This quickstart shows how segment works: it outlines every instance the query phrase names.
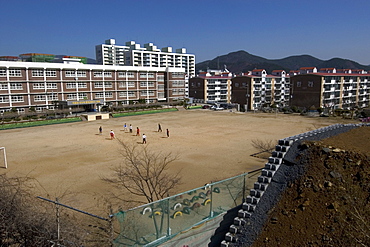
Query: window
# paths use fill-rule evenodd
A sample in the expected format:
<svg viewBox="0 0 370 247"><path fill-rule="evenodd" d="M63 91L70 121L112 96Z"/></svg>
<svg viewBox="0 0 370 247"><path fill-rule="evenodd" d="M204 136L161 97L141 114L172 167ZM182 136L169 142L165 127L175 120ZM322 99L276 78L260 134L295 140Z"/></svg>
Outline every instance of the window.
<svg viewBox="0 0 370 247"><path fill-rule="evenodd" d="M67 100L73 100L77 99L77 94L67 94Z"/></svg>
<svg viewBox="0 0 370 247"><path fill-rule="evenodd" d="M154 78L154 73L148 73L147 76L148 74L148 78Z"/></svg>
<svg viewBox="0 0 370 247"><path fill-rule="evenodd" d="M15 95L11 96L11 101L14 102L24 102L24 97L22 96L18 96Z"/></svg>
<svg viewBox="0 0 370 247"><path fill-rule="evenodd" d="M145 82L140 82L140 87L154 87L154 82L147 82L143 81Z"/></svg>
<svg viewBox="0 0 370 247"><path fill-rule="evenodd" d="M35 95L34 98L35 101L45 101L46 98L45 95Z"/></svg>
<svg viewBox="0 0 370 247"><path fill-rule="evenodd" d="M21 77L21 70L19 69L9 69L8 73L9 71L9 76L12 77Z"/></svg>
<svg viewBox="0 0 370 247"><path fill-rule="evenodd" d="M102 71L94 71L93 73L94 77L103 77Z"/></svg>
<svg viewBox="0 0 370 247"><path fill-rule="evenodd" d="M154 94L155 96L154 91L150 90L144 90L140 92L140 95L143 96L154 96Z"/></svg>
<svg viewBox="0 0 370 247"><path fill-rule="evenodd" d="M32 86L33 84L33 89L45 89L45 84L43 83L33 83Z"/></svg>
<svg viewBox="0 0 370 247"><path fill-rule="evenodd" d="M184 73L182 72L172 72L172 78L184 78Z"/></svg>
<svg viewBox="0 0 370 247"><path fill-rule="evenodd" d="M106 88L112 88L112 82L106 82L104 83L105 87Z"/></svg>
<svg viewBox="0 0 370 247"><path fill-rule="evenodd" d="M164 81L164 75L157 75L157 81Z"/></svg>
<svg viewBox="0 0 370 247"><path fill-rule="evenodd" d="M104 73L104 77L112 77L112 72L105 71Z"/></svg>
<svg viewBox="0 0 370 247"><path fill-rule="evenodd" d="M136 95L135 91L130 91L126 92L120 92L119 95L121 97L128 97L126 96L131 97L135 97Z"/></svg>
<svg viewBox="0 0 370 247"><path fill-rule="evenodd" d="M50 101L58 100L58 95L53 93L52 94L47 96L47 99Z"/></svg>
<svg viewBox="0 0 370 247"><path fill-rule="evenodd" d="M66 70L65 72L65 76L68 77L76 77L76 71L72 70Z"/></svg>
<svg viewBox="0 0 370 247"><path fill-rule="evenodd" d="M17 108L18 115L19 114L24 114L25 113L25 109L23 108Z"/></svg>
<svg viewBox="0 0 370 247"><path fill-rule="evenodd" d="M33 69L32 72L32 77L43 77L44 75L44 70L42 69Z"/></svg>
<svg viewBox="0 0 370 247"><path fill-rule="evenodd" d="M66 88L69 89L75 89L76 87L76 83L74 82L70 82L66 83Z"/></svg>
<svg viewBox="0 0 370 247"><path fill-rule="evenodd" d="M312 81L308 81L308 87L313 87L314 86L314 82Z"/></svg>
<svg viewBox="0 0 370 247"><path fill-rule="evenodd" d="M45 107L37 107L35 108L36 112L42 112L47 108Z"/></svg>
<svg viewBox="0 0 370 247"><path fill-rule="evenodd" d="M8 88L8 84L6 83L0 83L0 90L7 90Z"/></svg>
<svg viewBox="0 0 370 247"><path fill-rule="evenodd" d="M78 88L87 88L87 83L85 82L78 82Z"/></svg>
<svg viewBox="0 0 370 247"><path fill-rule="evenodd" d="M56 70L47 70L45 71L46 77L56 77Z"/></svg>
<svg viewBox="0 0 370 247"><path fill-rule="evenodd" d="M7 96L0 96L0 103L8 103L9 101L9 97Z"/></svg>
<svg viewBox="0 0 370 247"><path fill-rule="evenodd" d="M78 69L77 73L77 77L86 77L86 71L79 71Z"/></svg>
<svg viewBox="0 0 370 247"><path fill-rule="evenodd" d="M10 89L17 90L23 90L22 83L11 83L10 85Z"/></svg>
<svg viewBox="0 0 370 247"><path fill-rule="evenodd" d="M6 69L0 69L0 77L6 77Z"/></svg>
<svg viewBox="0 0 370 247"><path fill-rule="evenodd" d="M95 93L95 98L104 98L104 93Z"/></svg>
<svg viewBox="0 0 370 247"><path fill-rule="evenodd" d="M57 83L47 83L47 89L57 89Z"/></svg>
<svg viewBox="0 0 370 247"><path fill-rule="evenodd" d="M134 78L135 76L134 72L127 72L127 77L130 78Z"/></svg>
<svg viewBox="0 0 370 247"><path fill-rule="evenodd" d="M172 95L182 95L186 92L185 91L184 89L172 89Z"/></svg>
<svg viewBox="0 0 370 247"><path fill-rule="evenodd" d="M173 81L172 84L173 87L184 87L185 86L185 82L180 80L178 81Z"/></svg>
<svg viewBox="0 0 370 247"><path fill-rule="evenodd" d="M140 74L140 78L146 78L147 77L147 73L145 72L141 72Z"/></svg>
<svg viewBox="0 0 370 247"><path fill-rule="evenodd" d="M297 87L301 87L301 81L297 81Z"/></svg>
<svg viewBox="0 0 370 247"><path fill-rule="evenodd" d="M94 85L95 88L103 88L103 82L95 82Z"/></svg>
<svg viewBox="0 0 370 247"><path fill-rule="evenodd" d="M78 98L81 99L87 99L87 93L78 93Z"/></svg>
<svg viewBox="0 0 370 247"><path fill-rule="evenodd" d="M118 72L118 77L120 78L124 78L126 75L126 73L124 72Z"/></svg>
<svg viewBox="0 0 370 247"><path fill-rule="evenodd" d="M164 90L164 85L158 85L158 90Z"/></svg>
<svg viewBox="0 0 370 247"><path fill-rule="evenodd" d="M105 92L105 97L108 98L113 98L113 93L111 92Z"/></svg>

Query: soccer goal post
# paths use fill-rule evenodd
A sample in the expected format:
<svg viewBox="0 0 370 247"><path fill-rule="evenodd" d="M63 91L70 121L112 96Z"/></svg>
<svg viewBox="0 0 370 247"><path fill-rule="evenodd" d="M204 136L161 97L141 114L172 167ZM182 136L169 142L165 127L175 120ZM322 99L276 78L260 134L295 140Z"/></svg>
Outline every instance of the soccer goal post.
<svg viewBox="0 0 370 247"><path fill-rule="evenodd" d="M3 154L3 158L4 164L3 164L5 168L7 168L7 164L6 153L5 147L0 147L0 157L1 159L1 154Z"/></svg>

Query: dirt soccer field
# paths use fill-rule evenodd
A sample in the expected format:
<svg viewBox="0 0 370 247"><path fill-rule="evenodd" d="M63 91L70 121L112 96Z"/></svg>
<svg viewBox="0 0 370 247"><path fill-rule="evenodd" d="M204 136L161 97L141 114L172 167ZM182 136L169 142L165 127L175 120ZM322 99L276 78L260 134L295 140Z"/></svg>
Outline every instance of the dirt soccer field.
<svg viewBox="0 0 370 247"><path fill-rule="evenodd" d="M93 212L102 203L101 198L108 197L113 188L101 180L102 177L108 177L112 175L112 168L120 164L122 159L118 140L110 140L109 133L112 129L118 138L129 144L148 145L151 150L162 152L179 154L179 159L171 165L170 172L181 171L182 183L173 194L202 186L206 183L223 179L260 168L265 164L266 160L249 156L259 151L251 146L251 141L256 139L265 140L276 140L337 123L350 123L350 121L337 118L312 118L295 115L280 114L219 112L208 110L179 110L181 111L93 121L9 130L0 131L0 147L6 147L8 169L0 168L0 174L6 173L10 176L28 176L36 179L39 185L34 188L35 194L52 199L59 197L61 202L83 210ZM147 144L141 144L142 136L136 136L136 127L140 127L140 134L147 134ZM133 125L133 134L123 130L124 123ZM103 134L99 136L99 126L103 127ZM170 130L170 138L166 137L166 128ZM158 123L162 126L163 132L158 132Z"/></svg>

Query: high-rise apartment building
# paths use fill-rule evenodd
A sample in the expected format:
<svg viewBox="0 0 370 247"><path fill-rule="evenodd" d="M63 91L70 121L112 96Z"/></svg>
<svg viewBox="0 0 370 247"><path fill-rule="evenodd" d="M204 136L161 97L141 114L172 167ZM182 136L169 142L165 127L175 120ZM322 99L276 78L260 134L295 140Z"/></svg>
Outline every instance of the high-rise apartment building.
<svg viewBox="0 0 370 247"><path fill-rule="evenodd" d="M109 65L148 67L154 68L158 67L163 68L181 68L185 69L185 95L188 96L188 78L195 76L195 55L186 53L186 48L175 49L175 53L172 47L165 47L160 49L152 43L144 44L144 47L134 41L126 42L124 46L120 45L116 45L115 39L109 39L103 44L96 46L96 58L98 64Z"/></svg>
<svg viewBox="0 0 370 247"><path fill-rule="evenodd" d="M105 65L109 65L124 66L125 64L125 52L129 50L127 46L116 45L115 40L116 39L109 39L105 41L105 43L100 45L96 45L95 49L96 51L96 60L98 64Z"/></svg>

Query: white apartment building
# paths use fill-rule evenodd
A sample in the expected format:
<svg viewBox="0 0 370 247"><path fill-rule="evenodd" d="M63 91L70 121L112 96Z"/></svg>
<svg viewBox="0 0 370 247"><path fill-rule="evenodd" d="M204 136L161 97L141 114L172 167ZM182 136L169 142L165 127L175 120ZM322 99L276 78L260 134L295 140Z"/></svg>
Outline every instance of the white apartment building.
<svg viewBox="0 0 370 247"><path fill-rule="evenodd" d="M279 107L283 107L289 104L290 96L290 82L289 77L284 70L274 70L271 75L267 74L266 70L262 69L254 69L248 73L232 78L232 103L237 103L241 105L242 109L247 111L260 109L261 107L275 105Z"/></svg>
<svg viewBox="0 0 370 247"><path fill-rule="evenodd" d="M109 39L105 41L105 43L100 45L96 45L95 49L96 53L96 60L98 64L105 65L109 65L124 66L125 64L125 52L129 50L127 46L116 45L115 40L116 39Z"/></svg>
<svg viewBox="0 0 370 247"><path fill-rule="evenodd" d="M154 68L158 67L167 68L181 68L185 69L185 76L186 96L188 96L188 79L195 76L195 55L191 54L187 54L185 48L176 49L174 53L172 47L165 47L160 49L152 43L144 44L144 47L134 41L126 42L124 46L120 45L116 45L115 39L109 39L103 44L96 46L96 58L98 64L109 65L117 65L121 66L124 65L128 66L149 67Z"/></svg>

